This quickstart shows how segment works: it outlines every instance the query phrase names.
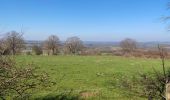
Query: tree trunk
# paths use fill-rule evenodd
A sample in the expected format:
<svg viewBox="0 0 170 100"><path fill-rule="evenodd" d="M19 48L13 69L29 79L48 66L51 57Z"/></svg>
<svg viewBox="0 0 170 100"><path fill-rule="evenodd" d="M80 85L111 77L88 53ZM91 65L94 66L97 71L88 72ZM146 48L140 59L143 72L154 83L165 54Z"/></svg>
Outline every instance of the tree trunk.
<svg viewBox="0 0 170 100"><path fill-rule="evenodd" d="M15 50L16 49L12 48L12 55L15 55Z"/></svg>
<svg viewBox="0 0 170 100"><path fill-rule="evenodd" d="M55 51L53 47L52 49L52 55L54 55L54 51Z"/></svg>

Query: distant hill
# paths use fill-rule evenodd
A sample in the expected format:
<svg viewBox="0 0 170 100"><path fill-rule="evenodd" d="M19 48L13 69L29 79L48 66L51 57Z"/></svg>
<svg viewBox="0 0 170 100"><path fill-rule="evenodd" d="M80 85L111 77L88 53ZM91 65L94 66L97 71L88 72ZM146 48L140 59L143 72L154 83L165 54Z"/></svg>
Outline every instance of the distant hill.
<svg viewBox="0 0 170 100"><path fill-rule="evenodd" d="M119 42L110 42L96 41L83 41L84 45L87 47L111 47L109 46L119 47ZM153 48L157 47L158 44L170 47L170 42L166 42L152 41L154 42L150 41L152 42L139 42L138 45L139 47L144 48ZM37 44L35 45L40 45L44 42L43 41L29 40L27 40L26 43L26 45L31 46ZM64 41L61 41L61 44L64 45Z"/></svg>

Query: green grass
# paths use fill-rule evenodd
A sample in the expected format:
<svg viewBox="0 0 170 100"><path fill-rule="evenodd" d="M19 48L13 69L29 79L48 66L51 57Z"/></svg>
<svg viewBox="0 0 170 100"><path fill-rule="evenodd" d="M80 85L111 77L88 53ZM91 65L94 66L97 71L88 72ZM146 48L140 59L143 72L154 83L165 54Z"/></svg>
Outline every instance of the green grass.
<svg viewBox="0 0 170 100"><path fill-rule="evenodd" d="M159 59L155 59L133 58L117 57L113 56L18 56L17 55L16 60L18 64L26 64L33 63L40 68L41 71L46 71L57 83L57 85L52 88L46 90L42 90L38 92L35 96L36 97L49 95L47 94L55 95L59 92L68 91L72 89L74 93L78 93L82 91L98 91L100 92L100 96L91 98L92 99L96 99L96 100L100 98L103 100L103 99L112 100L135 100L144 99L146 98L142 98L135 95L130 91L123 89L121 89L109 83L111 81L116 81L116 78L114 78L114 75L123 75L129 77L130 77L139 73L140 72L147 72L154 69L161 70L161 63ZM170 64L167 60L166 62L167 68ZM59 79L64 76L64 77L60 82L59 80Z"/></svg>

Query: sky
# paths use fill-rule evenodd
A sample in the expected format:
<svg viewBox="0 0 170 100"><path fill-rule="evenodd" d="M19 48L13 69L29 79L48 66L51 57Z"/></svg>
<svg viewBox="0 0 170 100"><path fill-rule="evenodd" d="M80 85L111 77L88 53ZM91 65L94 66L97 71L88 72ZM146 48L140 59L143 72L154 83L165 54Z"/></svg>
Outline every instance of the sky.
<svg viewBox="0 0 170 100"><path fill-rule="evenodd" d="M169 0L0 0L0 34L13 30L20 32L22 30L24 33L24 38L27 40L42 40L46 39L50 35L56 35L63 41L67 39L68 37L77 36L84 41L119 41L125 38L132 38L138 41L170 41L170 31L168 31L168 22L161 21L163 17L170 15L170 10L166 9L169 7L167 7Z"/></svg>

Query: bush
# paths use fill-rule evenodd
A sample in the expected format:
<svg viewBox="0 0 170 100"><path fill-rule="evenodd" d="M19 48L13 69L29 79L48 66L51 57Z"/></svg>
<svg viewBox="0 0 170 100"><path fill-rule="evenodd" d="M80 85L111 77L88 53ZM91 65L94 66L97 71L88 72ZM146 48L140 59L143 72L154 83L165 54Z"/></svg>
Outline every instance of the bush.
<svg viewBox="0 0 170 100"><path fill-rule="evenodd" d="M113 53L114 56L122 56L124 54L119 50L115 51Z"/></svg>
<svg viewBox="0 0 170 100"><path fill-rule="evenodd" d="M139 84L143 87L140 89L144 90L142 92L142 94L148 97L148 99L158 99L165 100L165 95L164 97L165 90L166 80L163 74L159 73L155 74L149 73L147 74L141 74L140 77L141 78L140 81L141 84ZM169 72L165 74L169 75L170 74Z"/></svg>
<svg viewBox="0 0 170 100"><path fill-rule="evenodd" d="M36 56L37 55L41 55L42 53L43 52L41 47L36 45L35 44L32 48L32 49Z"/></svg>
<svg viewBox="0 0 170 100"><path fill-rule="evenodd" d="M24 54L29 55L31 55L31 53L32 52L28 51Z"/></svg>
<svg viewBox="0 0 170 100"><path fill-rule="evenodd" d="M81 54L82 55L86 56L87 55L101 55L101 51L99 49L95 48L87 48L87 49L82 51Z"/></svg>
<svg viewBox="0 0 170 100"><path fill-rule="evenodd" d="M51 83L49 80L49 76L45 73L43 73L37 72L37 68L33 67L33 65L26 65L21 67L17 66L16 65L15 61L9 57L1 56L0 57L0 98L3 100L7 97L10 97L12 99L28 99L32 93L34 91L38 88L43 87L48 87L52 84Z"/></svg>
<svg viewBox="0 0 170 100"><path fill-rule="evenodd" d="M79 95L77 94L71 93L74 91L71 90L67 92L63 92L54 94L55 93L49 94L43 97L35 98L35 100L80 100L79 97Z"/></svg>

